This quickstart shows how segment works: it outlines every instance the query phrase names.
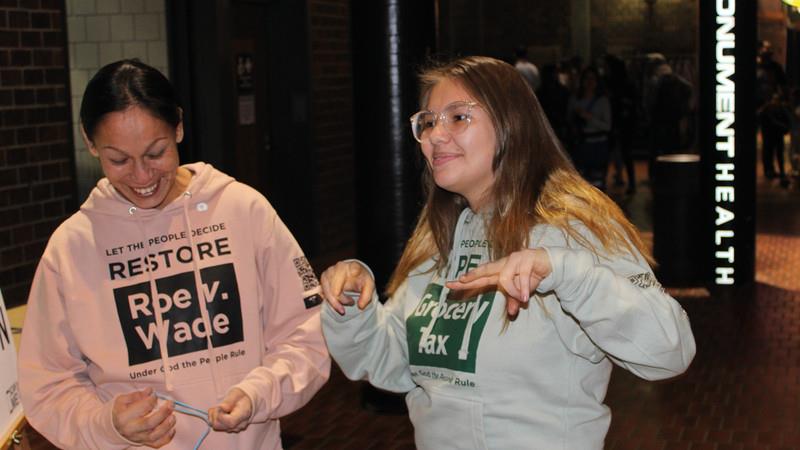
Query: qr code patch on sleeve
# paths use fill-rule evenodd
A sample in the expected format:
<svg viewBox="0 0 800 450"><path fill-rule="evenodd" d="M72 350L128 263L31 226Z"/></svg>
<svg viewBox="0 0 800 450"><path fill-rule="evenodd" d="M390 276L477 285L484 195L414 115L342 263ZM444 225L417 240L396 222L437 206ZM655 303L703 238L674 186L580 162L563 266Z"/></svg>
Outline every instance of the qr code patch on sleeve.
<svg viewBox="0 0 800 450"><path fill-rule="evenodd" d="M319 283L313 270L310 264L305 256L294 258L293 262L299 277L300 277L304 291L308 291L317 287Z"/></svg>

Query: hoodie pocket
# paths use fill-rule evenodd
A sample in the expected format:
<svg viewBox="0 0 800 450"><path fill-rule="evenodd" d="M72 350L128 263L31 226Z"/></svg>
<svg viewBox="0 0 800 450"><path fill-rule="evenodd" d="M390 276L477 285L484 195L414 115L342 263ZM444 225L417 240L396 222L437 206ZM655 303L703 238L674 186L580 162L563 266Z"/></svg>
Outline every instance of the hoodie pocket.
<svg viewBox="0 0 800 450"><path fill-rule="evenodd" d="M487 450L485 439L483 420L483 406L480 402L444 395L438 392L425 391L422 387L417 387L407 395L406 400L409 410L410 418L415 430L415 440L418 450L474 449Z"/></svg>

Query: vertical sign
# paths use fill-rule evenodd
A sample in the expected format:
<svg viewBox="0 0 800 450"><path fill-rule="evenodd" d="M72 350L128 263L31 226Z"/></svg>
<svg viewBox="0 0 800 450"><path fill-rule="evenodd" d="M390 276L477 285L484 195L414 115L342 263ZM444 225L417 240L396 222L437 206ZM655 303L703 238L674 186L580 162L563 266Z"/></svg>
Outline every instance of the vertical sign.
<svg viewBox="0 0 800 450"><path fill-rule="evenodd" d="M710 285L719 288L740 286L752 283L755 277L755 214L756 134L755 92L757 2L750 0L706 0L699 2L700 24L700 51L699 58L700 76L699 133L703 164L705 219L710 226L706 228L706 246Z"/></svg>
<svg viewBox="0 0 800 450"><path fill-rule="evenodd" d="M17 425L22 416L22 406L20 402L17 379L15 345L12 334L12 330L8 314L3 301L2 292L0 292L0 437L8 435ZM1 447L5 442L0 442Z"/></svg>
<svg viewBox="0 0 800 450"><path fill-rule="evenodd" d="M241 53L236 55L236 82L238 105L238 119L239 125L250 125L255 124L255 100L253 78L253 55L248 53Z"/></svg>

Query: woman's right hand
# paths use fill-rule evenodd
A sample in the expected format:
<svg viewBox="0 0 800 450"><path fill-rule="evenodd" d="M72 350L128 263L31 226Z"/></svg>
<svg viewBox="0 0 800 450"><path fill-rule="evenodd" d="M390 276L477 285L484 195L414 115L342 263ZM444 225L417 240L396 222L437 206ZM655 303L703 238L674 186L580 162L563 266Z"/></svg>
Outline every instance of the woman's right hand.
<svg viewBox="0 0 800 450"><path fill-rule="evenodd" d="M357 304L362 311L370 302L375 288L375 283L371 275L363 265L354 261L341 261L322 272L320 280L323 298L341 315L345 314L344 305L353 305L353 299L344 293L345 291L360 293Z"/></svg>
<svg viewBox="0 0 800 450"><path fill-rule="evenodd" d="M174 404L170 401L154 410L157 400L151 388L117 396L112 407L112 422L118 433L129 441L155 448L163 447L174 438L176 419L174 413Z"/></svg>

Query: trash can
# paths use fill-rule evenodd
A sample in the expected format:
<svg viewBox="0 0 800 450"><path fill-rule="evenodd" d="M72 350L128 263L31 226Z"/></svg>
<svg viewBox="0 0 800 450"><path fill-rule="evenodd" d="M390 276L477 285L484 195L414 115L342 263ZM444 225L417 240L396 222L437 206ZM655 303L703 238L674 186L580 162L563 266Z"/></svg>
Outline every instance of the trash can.
<svg viewBox="0 0 800 450"><path fill-rule="evenodd" d="M653 187L653 253L658 265L655 272L661 283L666 286L683 287L700 285L702 278L702 243L701 176L700 157L696 154L665 154L657 157L655 161Z"/></svg>

